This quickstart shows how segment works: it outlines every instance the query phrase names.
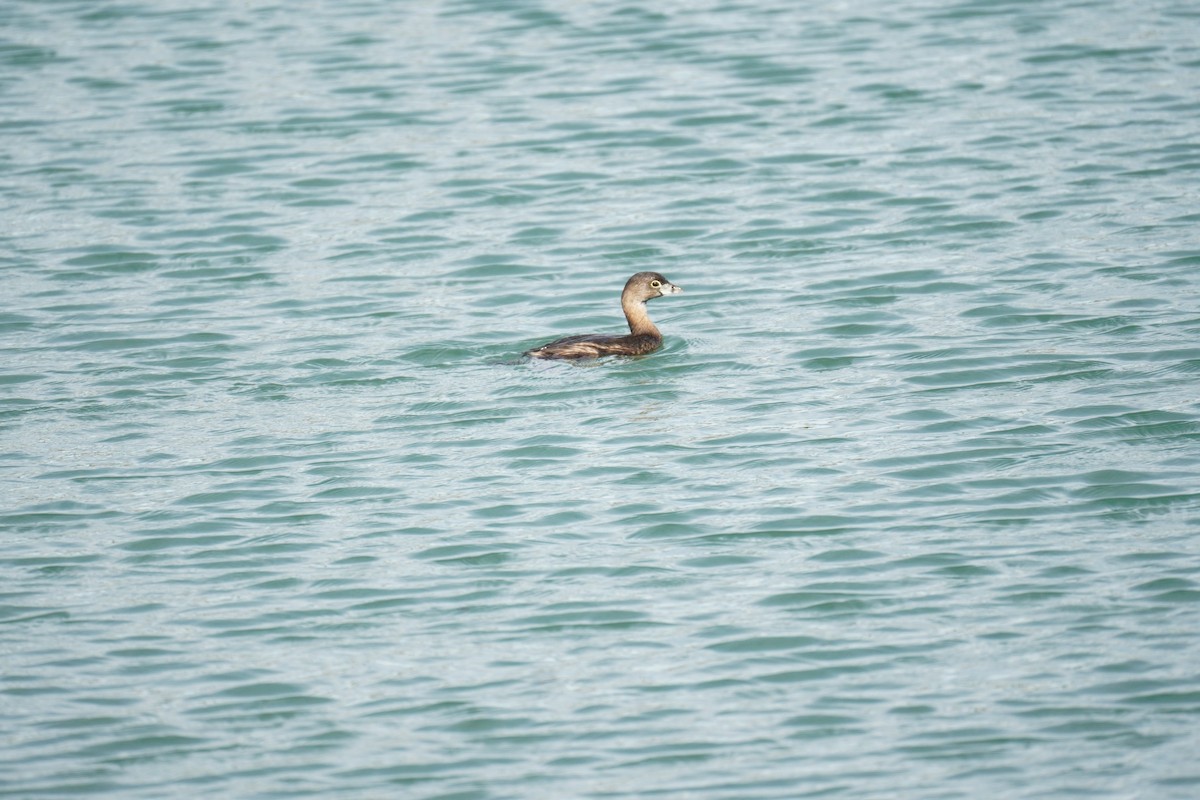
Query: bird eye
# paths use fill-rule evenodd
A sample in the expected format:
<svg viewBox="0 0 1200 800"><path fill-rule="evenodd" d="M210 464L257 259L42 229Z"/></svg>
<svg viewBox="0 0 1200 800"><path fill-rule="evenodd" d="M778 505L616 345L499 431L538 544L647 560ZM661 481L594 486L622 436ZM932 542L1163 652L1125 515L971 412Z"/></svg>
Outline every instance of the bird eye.
<svg viewBox="0 0 1200 800"><path fill-rule="evenodd" d="M650 284L651 288L660 288L661 286L661 282L657 280L652 280Z"/></svg>

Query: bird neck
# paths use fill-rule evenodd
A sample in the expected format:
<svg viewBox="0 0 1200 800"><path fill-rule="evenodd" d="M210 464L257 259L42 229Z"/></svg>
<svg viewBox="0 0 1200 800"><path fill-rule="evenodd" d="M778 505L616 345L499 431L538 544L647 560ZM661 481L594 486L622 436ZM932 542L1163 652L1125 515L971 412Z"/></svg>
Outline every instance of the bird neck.
<svg viewBox="0 0 1200 800"><path fill-rule="evenodd" d="M622 307L632 334L637 335L647 334L657 337L661 337L660 332L650 319L648 315L645 301L628 298L622 298Z"/></svg>

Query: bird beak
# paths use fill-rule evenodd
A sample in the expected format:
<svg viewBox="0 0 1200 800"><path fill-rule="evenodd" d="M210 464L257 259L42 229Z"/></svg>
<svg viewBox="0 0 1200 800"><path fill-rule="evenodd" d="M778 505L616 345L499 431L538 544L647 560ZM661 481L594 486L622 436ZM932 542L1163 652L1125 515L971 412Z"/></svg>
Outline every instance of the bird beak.
<svg viewBox="0 0 1200 800"><path fill-rule="evenodd" d="M668 283L662 287L664 294L676 294L682 292L682 288L676 285Z"/></svg>

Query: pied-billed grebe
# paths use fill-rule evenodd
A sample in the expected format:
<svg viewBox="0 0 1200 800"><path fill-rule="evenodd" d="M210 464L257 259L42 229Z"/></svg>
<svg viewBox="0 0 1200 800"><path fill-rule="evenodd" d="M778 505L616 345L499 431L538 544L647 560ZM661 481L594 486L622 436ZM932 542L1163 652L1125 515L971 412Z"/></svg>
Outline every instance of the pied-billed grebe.
<svg viewBox="0 0 1200 800"><path fill-rule="evenodd" d="M594 358L612 355L643 355L657 350L662 345L662 335L647 315L646 302L657 297L682 292L681 288L671 283L662 275L656 272L640 272L629 278L622 293L621 304L631 332L625 336L590 334L569 336L527 351L525 355L541 359L571 359Z"/></svg>

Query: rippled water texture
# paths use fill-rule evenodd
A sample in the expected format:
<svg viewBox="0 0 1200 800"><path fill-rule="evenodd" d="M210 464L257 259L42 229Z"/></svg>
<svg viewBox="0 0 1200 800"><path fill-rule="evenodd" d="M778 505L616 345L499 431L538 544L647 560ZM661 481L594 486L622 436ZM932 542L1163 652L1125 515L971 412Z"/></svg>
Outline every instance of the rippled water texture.
<svg viewBox="0 0 1200 800"><path fill-rule="evenodd" d="M0 8L0 542L0 796L16 798L697 798L1193 798L1200 794L1200 235L1200 10L1184 0L812 2L485 0L296 2L7 0ZM686 291L649 305L667 344L650 357L579 364L522 361L522 350L569 333L620 332L619 287L639 270L658 270Z"/></svg>

